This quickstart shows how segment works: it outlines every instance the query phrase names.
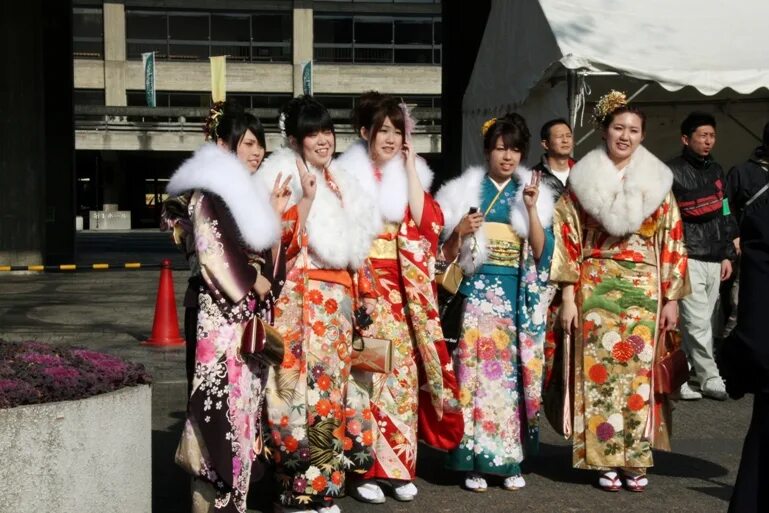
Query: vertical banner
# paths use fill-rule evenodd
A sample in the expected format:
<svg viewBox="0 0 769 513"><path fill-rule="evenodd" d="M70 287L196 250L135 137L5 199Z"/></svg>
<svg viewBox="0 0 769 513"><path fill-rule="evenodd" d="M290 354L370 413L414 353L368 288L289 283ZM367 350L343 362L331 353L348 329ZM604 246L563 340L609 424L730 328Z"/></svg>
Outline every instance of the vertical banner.
<svg viewBox="0 0 769 513"><path fill-rule="evenodd" d="M226 99L226 56L216 56L210 57L211 77L211 93L213 103L227 100Z"/></svg>
<svg viewBox="0 0 769 513"><path fill-rule="evenodd" d="M142 60L144 72L145 90L145 97L147 106L152 107L156 107L155 73L155 52L149 52L147 53L142 53Z"/></svg>
<svg viewBox="0 0 769 513"><path fill-rule="evenodd" d="M313 60L308 61L303 61L302 66L302 80L303 94L308 95L313 95Z"/></svg>

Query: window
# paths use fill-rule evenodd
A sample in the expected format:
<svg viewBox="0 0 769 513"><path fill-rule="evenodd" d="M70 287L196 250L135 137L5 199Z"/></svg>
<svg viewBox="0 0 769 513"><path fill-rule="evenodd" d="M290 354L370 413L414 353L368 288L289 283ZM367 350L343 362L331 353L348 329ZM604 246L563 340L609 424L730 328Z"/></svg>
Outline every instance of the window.
<svg viewBox="0 0 769 513"><path fill-rule="evenodd" d="M391 64L395 63L434 64L441 64L440 18L419 16L411 17L404 16L400 17L342 15L327 15L319 14L314 17L314 31L315 35L314 50L315 59L320 62L343 62Z"/></svg>
<svg viewBox="0 0 769 513"><path fill-rule="evenodd" d="M87 58L102 59L104 50L103 31L103 12L101 8L73 8L73 58Z"/></svg>
<svg viewBox="0 0 769 513"><path fill-rule="evenodd" d="M75 89L73 92L73 100L75 105L105 105L105 94L103 89Z"/></svg>
<svg viewBox="0 0 769 513"><path fill-rule="evenodd" d="M156 11L127 10L126 15L127 58L138 60L143 52L155 51L157 60L205 60L212 55L227 55L229 60L244 61L291 62L292 24L291 11L255 14L232 12Z"/></svg>

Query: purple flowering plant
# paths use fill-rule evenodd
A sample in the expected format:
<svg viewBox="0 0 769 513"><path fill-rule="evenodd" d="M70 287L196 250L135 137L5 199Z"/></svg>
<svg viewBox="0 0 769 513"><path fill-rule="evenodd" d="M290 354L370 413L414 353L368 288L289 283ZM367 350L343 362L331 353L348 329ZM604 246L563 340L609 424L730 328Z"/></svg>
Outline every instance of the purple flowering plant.
<svg viewBox="0 0 769 513"><path fill-rule="evenodd" d="M13 342L0 340L0 408L9 408L21 405L67 400L74 400L112 391L125 387L151 383L151 377L146 371L143 365L131 363L111 355L77 347L52 346L35 341Z"/></svg>

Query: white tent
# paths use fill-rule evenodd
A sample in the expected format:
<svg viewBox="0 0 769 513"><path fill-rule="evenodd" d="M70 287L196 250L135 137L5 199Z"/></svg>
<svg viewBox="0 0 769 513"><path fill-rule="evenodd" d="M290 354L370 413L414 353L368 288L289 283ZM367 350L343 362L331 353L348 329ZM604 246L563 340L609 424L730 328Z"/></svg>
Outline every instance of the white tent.
<svg viewBox="0 0 769 513"><path fill-rule="evenodd" d="M463 166L483 161L480 127L488 118L516 110L526 117L533 136L528 163L534 163L540 158L539 129L546 120L561 116L575 124L578 157L599 144L599 134L590 134L592 104L610 88L627 92L648 116L646 146L664 160L680 151L680 122L691 110L704 110L716 115L718 138L714 154L725 168L745 159L759 142L758 138L769 114L769 0L643 0L493 0L487 25L463 103Z"/></svg>

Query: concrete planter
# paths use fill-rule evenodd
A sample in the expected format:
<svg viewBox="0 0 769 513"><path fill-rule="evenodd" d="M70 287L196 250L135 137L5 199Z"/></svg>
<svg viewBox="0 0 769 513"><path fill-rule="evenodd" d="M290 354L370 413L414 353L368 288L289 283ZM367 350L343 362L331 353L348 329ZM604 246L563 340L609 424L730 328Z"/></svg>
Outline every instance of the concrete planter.
<svg viewBox="0 0 769 513"><path fill-rule="evenodd" d="M0 512L33 513L52 511L59 513L151 513L151 390L149 385L140 385L80 400L23 406L0 410Z"/></svg>

